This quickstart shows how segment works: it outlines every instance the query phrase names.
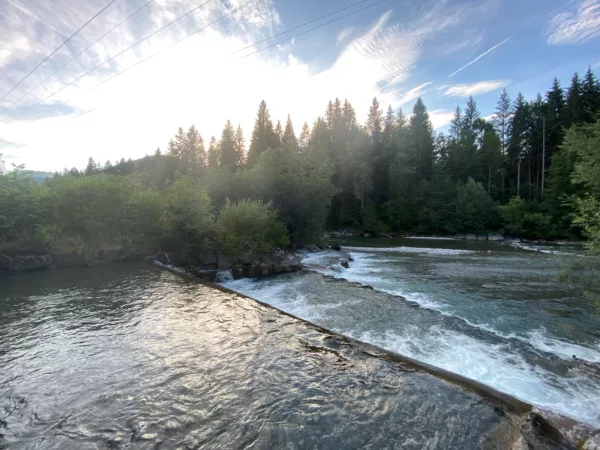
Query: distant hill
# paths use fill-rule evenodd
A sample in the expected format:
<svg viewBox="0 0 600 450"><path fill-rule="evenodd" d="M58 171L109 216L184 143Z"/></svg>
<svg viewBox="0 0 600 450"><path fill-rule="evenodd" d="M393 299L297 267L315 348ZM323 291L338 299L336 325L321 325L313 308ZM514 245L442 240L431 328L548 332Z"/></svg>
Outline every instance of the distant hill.
<svg viewBox="0 0 600 450"><path fill-rule="evenodd" d="M54 175L54 173L52 172L38 171L24 171L24 172L29 174L37 183L41 183L43 182L48 178Z"/></svg>

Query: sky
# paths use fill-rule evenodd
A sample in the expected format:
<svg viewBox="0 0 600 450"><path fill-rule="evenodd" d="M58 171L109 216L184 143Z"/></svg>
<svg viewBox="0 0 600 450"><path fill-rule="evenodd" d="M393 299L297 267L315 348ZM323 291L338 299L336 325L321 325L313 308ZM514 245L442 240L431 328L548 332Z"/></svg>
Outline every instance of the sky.
<svg viewBox="0 0 600 450"><path fill-rule="evenodd" d="M390 105L409 114L419 95L427 106L434 128L442 130L447 126L457 105L463 106L472 94L484 118L491 115L503 87L514 97L520 91L529 99L548 89L555 75L566 90L575 71L581 74L590 66L600 73L600 0L311 0L54 0L3 0L0 9L0 152L7 163L25 164L27 169L55 171L73 167L83 168L90 156L101 163L153 153L157 147L164 149L179 127L196 126L205 140L218 138L227 119L242 126L248 144L258 106L265 99L274 121L284 121L290 113L297 134L306 120L310 126L316 117L323 114L330 99L348 99L355 107L359 121L364 122L373 97L377 97L384 111Z"/></svg>

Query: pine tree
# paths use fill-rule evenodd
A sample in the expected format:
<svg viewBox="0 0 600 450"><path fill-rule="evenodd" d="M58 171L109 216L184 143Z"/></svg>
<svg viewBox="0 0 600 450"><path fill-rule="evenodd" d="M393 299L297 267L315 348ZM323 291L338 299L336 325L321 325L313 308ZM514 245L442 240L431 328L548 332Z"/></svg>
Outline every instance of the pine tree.
<svg viewBox="0 0 600 450"><path fill-rule="evenodd" d="M156 147L158 148L155 150L154 156L161 156L161 152L160 147Z"/></svg>
<svg viewBox="0 0 600 450"><path fill-rule="evenodd" d="M275 133L274 129L267 106L264 100L260 103L254 128L252 134L250 146L248 151L247 162L248 166L253 166L257 161L261 153L268 148L274 148L278 146L278 138Z"/></svg>
<svg viewBox="0 0 600 450"><path fill-rule="evenodd" d="M230 121L228 120L222 132L221 138L219 142L219 163L220 167L235 170L240 158L236 146L234 129Z"/></svg>
<svg viewBox="0 0 600 450"><path fill-rule="evenodd" d="M295 148L299 145L295 135L290 115L288 114L286 123L285 130L282 137L282 143L289 145Z"/></svg>
<svg viewBox="0 0 600 450"><path fill-rule="evenodd" d="M207 163L208 167L213 168L218 167L219 163L219 155L218 148L216 140L213 135L210 140L209 145L207 159Z"/></svg>
<svg viewBox="0 0 600 450"><path fill-rule="evenodd" d="M307 122L304 122L299 138L299 146L302 150L308 146L309 141L311 137L311 133L310 128Z"/></svg>

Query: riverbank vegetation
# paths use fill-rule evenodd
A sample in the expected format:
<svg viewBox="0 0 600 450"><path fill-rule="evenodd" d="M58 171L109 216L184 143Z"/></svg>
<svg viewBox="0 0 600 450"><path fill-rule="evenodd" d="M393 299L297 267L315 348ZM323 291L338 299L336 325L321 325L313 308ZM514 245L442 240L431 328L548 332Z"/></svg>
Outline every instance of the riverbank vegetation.
<svg viewBox="0 0 600 450"><path fill-rule="evenodd" d="M98 164L91 157L85 170L69 169L39 184L19 170L0 176L0 252L40 252L58 248L92 253L112 244L145 250L153 248L174 249L193 256L211 247L238 257L240 252L263 251L287 245L317 242L325 229L347 229L370 233L387 232L434 234L495 233L538 239L590 237L591 249L600 248L600 187L597 174L600 161L600 84L591 69L581 77L575 73L566 92L556 78L547 93L527 101L520 92L513 101L504 89L491 121L483 119L472 96L463 108L457 107L448 131L435 133L424 102L418 98L410 114L389 107L385 112L374 98L364 125L359 123L351 103L336 98L328 103L324 115L296 131L289 115L285 124L272 122L266 103L261 102L247 146L243 130L227 121L220 137L205 141L193 125L186 131L181 127L163 152L159 149L142 159Z"/></svg>

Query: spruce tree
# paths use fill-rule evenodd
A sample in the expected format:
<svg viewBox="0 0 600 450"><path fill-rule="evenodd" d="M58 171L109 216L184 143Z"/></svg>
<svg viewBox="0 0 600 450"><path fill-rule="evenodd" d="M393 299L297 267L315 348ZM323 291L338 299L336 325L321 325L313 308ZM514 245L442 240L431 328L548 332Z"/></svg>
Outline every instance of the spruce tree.
<svg viewBox="0 0 600 450"><path fill-rule="evenodd" d="M86 167L84 173L84 175L88 176L93 175L96 173L98 169L97 165L92 157L89 157L87 166Z"/></svg>
<svg viewBox="0 0 600 450"><path fill-rule="evenodd" d="M512 108L510 96L505 87L497 103L496 109L493 116L492 122L500 141L502 154L505 155L508 143L509 135L509 126L512 115Z"/></svg>
<svg viewBox="0 0 600 450"><path fill-rule="evenodd" d="M277 137L277 146L279 146L282 141L283 137L283 129L280 121L278 119L275 129L275 134Z"/></svg>
<svg viewBox="0 0 600 450"><path fill-rule="evenodd" d="M282 137L282 143L289 145L295 148L299 145L295 135L291 119L290 114L288 114L286 123L285 130Z"/></svg>
<svg viewBox="0 0 600 450"><path fill-rule="evenodd" d="M413 114L410 119L410 141L411 149L414 159L414 166L418 180L427 180L431 179L434 156L434 149L433 128L426 108L421 98L418 98L413 108Z"/></svg>
<svg viewBox="0 0 600 450"><path fill-rule="evenodd" d="M231 122L228 120L222 132L221 138L219 142L219 163L220 167L229 169L230 170L235 170L239 161L239 156L237 148L236 150L235 132Z"/></svg>
<svg viewBox="0 0 600 450"><path fill-rule="evenodd" d="M234 136L237 161L236 163L238 166L243 163L245 155L245 140L243 136L243 132L240 124L239 123Z"/></svg>
<svg viewBox="0 0 600 450"><path fill-rule="evenodd" d="M267 106L264 100L260 103L251 139L250 146L248 151L247 162L248 166L253 166L257 161L261 153L268 148L275 148L277 145L278 139L275 133L274 129Z"/></svg>
<svg viewBox="0 0 600 450"><path fill-rule="evenodd" d="M582 85L582 99L583 119L587 122L594 122L598 113L600 110L600 83L591 69L589 67L583 78Z"/></svg>
<svg viewBox="0 0 600 450"><path fill-rule="evenodd" d="M583 94L583 86L578 74L576 73L572 76L571 85L567 91L565 115L565 126L569 126L574 123L579 123L583 121L584 115L582 98Z"/></svg>
<svg viewBox="0 0 600 450"><path fill-rule="evenodd" d="M213 168L218 167L219 163L219 156L217 144L216 140L213 135L210 140L209 145L207 159L207 163L208 167Z"/></svg>
<svg viewBox="0 0 600 450"><path fill-rule="evenodd" d="M299 139L299 147L303 149L307 147L310 139L311 137L311 133L310 128L307 122L305 121L300 134Z"/></svg>
<svg viewBox="0 0 600 450"><path fill-rule="evenodd" d="M373 144L376 145L378 144L381 138L383 117L382 119L383 114L378 101L376 97L372 101L367 119L365 127L367 132L371 137Z"/></svg>
<svg viewBox="0 0 600 450"><path fill-rule="evenodd" d="M346 132L350 134L358 130L359 126L356 118L356 114L354 109L347 99L344 102L342 110L342 119Z"/></svg>
<svg viewBox="0 0 600 450"><path fill-rule="evenodd" d="M508 144L506 160L509 186L513 195L521 194L518 189L523 173L521 166L522 157L527 154L528 138L530 119L530 109L522 93L518 93L513 106L513 112L510 124L510 136Z"/></svg>

